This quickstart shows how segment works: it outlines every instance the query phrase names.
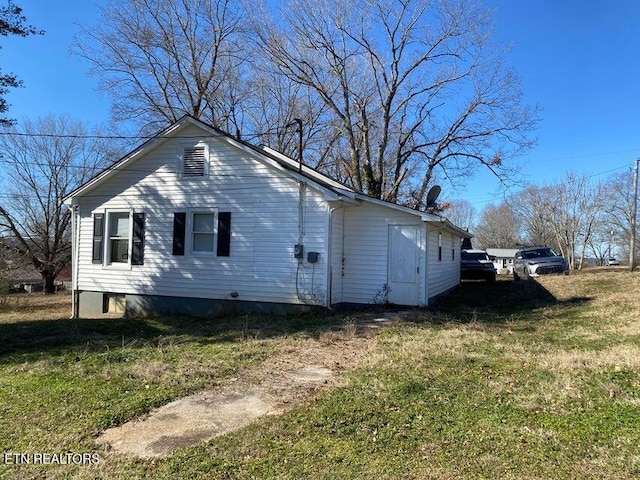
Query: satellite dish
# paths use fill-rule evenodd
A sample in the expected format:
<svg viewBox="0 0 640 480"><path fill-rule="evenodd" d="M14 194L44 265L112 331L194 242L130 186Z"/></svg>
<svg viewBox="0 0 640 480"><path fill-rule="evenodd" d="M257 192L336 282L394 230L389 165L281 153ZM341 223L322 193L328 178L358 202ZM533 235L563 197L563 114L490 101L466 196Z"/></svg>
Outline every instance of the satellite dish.
<svg viewBox="0 0 640 480"><path fill-rule="evenodd" d="M441 187L438 185L434 185L429 191L427 195L426 204L427 208L433 207L441 191Z"/></svg>

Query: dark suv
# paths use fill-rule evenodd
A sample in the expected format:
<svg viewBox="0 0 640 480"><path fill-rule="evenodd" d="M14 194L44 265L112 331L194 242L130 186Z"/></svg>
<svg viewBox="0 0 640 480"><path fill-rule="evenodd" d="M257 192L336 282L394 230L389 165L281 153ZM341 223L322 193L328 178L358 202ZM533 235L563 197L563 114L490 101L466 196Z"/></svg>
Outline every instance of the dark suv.
<svg viewBox="0 0 640 480"><path fill-rule="evenodd" d="M475 249L466 249L461 251L461 279L482 279L493 283L496 279L496 270L486 251Z"/></svg>

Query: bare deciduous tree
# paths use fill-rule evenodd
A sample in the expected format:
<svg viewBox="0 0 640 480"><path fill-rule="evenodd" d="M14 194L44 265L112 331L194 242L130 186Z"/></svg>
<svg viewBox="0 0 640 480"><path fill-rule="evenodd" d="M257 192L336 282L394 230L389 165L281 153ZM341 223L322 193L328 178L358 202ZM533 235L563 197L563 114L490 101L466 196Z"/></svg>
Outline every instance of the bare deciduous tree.
<svg viewBox="0 0 640 480"><path fill-rule="evenodd" d="M110 93L113 99L112 111L116 120L134 121L145 132L160 130L186 114L203 119L234 134L241 115L236 109L245 94L243 63L246 57L240 43L242 13L236 2L229 0L130 0L118 1L110 0L101 7L102 19L99 25L85 26L76 40L76 52L91 63L92 72L100 78L100 87Z"/></svg>
<svg viewBox="0 0 640 480"><path fill-rule="evenodd" d="M457 199L443 202L443 214L454 224L470 232L473 232L476 220L476 209L469 201L462 199Z"/></svg>
<svg viewBox="0 0 640 480"><path fill-rule="evenodd" d="M2 153L1 164L6 175L0 202L0 229L13 238L14 249L42 275L47 293L53 292L55 279L59 273L70 261L70 216L61 202L64 196L94 174L97 168L105 165L105 158L109 151L100 141L86 138L87 133L83 126L67 117L46 116L33 121L24 121L19 132L14 128L0 138Z"/></svg>
<svg viewBox="0 0 640 480"><path fill-rule="evenodd" d="M562 181L540 187L533 185L512 196L509 203L517 214L527 243L534 245L548 245L558 250L567 260L572 268L581 268L584 260L586 249L596 229L602 210L600 187L591 183L586 175L568 172Z"/></svg>
<svg viewBox="0 0 640 480"><path fill-rule="evenodd" d="M601 215L594 226L594 231L586 245L593 256L597 264L601 266L606 264L607 259L615 256L615 254L612 250L612 237L610 227L604 216L606 215Z"/></svg>
<svg viewBox="0 0 640 480"><path fill-rule="evenodd" d="M117 120L134 120L145 130L161 128L187 113L250 140L256 139L290 155L297 155L295 129L285 127L297 118L303 122L304 161L372 196L423 209L428 189L437 177L456 183L484 165L504 180L510 158L531 145L528 135L537 122L537 111L524 105L516 76L503 62L505 52L497 49L490 36L490 15L468 0L391 0L358 0L346 3L335 0L296 0L286 3L263 2L262 10L253 2L244 7L230 0L179 0L171 3L158 0L109 1L103 8L101 24L84 28L77 40L77 52L90 62L102 88L114 96L113 111Z"/></svg>
<svg viewBox="0 0 640 480"><path fill-rule="evenodd" d="M485 207L481 213L475 233L478 245L487 248L515 248L522 244L520 237L520 233L521 223L511 207L506 203L502 203L497 205L490 204Z"/></svg>
<svg viewBox="0 0 640 480"><path fill-rule="evenodd" d="M554 236L548 224L547 218L544 211L545 199L545 194L543 188L536 185L530 185L518 193L510 196L508 200L509 205L518 220L523 244L531 246L541 246L545 245L557 248L554 240Z"/></svg>
<svg viewBox="0 0 640 480"><path fill-rule="evenodd" d="M620 252L623 258L628 258L631 233L632 217L634 197L633 178L633 174L629 171L611 175L604 183L601 195L605 205L604 209L605 213L605 226L609 233L612 229L615 237L620 243ZM640 245L636 244L637 248L636 255L640 252Z"/></svg>
<svg viewBox="0 0 640 480"><path fill-rule="evenodd" d="M9 269L8 254L7 256L8 250L5 241L1 234L2 233L0 230L0 309L2 305L3 296L8 293L11 286L10 284Z"/></svg>
<svg viewBox="0 0 640 480"><path fill-rule="evenodd" d="M275 76L256 66L252 72L250 83L251 94L243 105L244 113L243 129L250 131L246 139L260 142L293 158L297 158L299 154L299 129L302 125L302 142L305 164L319 169L324 168L331 171L329 152L337 138L330 136L319 121L326 109L323 103L307 89L292 82L284 76ZM300 123L293 120L299 119Z"/></svg>
<svg viewBox="0 0 640 480"><path fill-rule="evenodd" d="M293 157L298 156L298 136L295 128L288 127L296 117L303 121L303 145L307 164L328 166L327 157L335 140L316 124L325 107L309 90L293 83L284 76L267 72L262 63L255 57L249 40L252 36L241 2L226 0L179 0L175 2L163 2L159 0L126 0L122 2L109 1L103 5L101 23L82 28L75 42L75 52L90 62L92 73L100 78L99 88L111 95L113 120L127 122L146 134L159 130L186 114L193 116L247 140L262 143Z"/></svg>
<svg viewBox="0 0 640 480"><path fill-rule="evenodd" d="M498 175L506 171L508 158L531 145L526 135L536 123L536 111L523 105L521 92L515 74L502 63L503 57L491 42L489 16L464 0L452 0L432 3L421 0L391 1L386 0L343 2L335 0L295 0L281 6L279 21L264 21L265 14L257 15L256 29L265 60L275 67L274 74L281 74L315 93L329 109L324 122L326 130L336 129L342 155L338 157L349 183L357 190L375 197L423 208L429 187L435 175L440 174L454 181L461 175L468 176L477 166L485 166Z"/></svg>
<svg viewBox="0 0 640 480"><path fill-rule="evenodd" d="M585 249L593 232L593 228L596 219L601 210L597 194L585 175L579 175L569 171L564 180L555 184L544 188L544 202L541 206L540 214L546 218L562 255L566 258L572 268L581 268L584 258Z"/></svg>

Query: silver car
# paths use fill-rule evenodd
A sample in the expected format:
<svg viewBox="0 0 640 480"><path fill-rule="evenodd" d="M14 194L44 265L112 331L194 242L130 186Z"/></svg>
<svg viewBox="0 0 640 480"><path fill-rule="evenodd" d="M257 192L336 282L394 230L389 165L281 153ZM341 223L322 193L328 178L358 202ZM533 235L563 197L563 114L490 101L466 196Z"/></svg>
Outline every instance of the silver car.
<svg viewBox="0 0 640 480"><path fill-rule="evenodd" d="M513 272L514 280L525 279L542 275L555 274L569 274L569 266L567 261L561 256L548 247L534 247L520 250L516 253L513 268Z"/></svg>

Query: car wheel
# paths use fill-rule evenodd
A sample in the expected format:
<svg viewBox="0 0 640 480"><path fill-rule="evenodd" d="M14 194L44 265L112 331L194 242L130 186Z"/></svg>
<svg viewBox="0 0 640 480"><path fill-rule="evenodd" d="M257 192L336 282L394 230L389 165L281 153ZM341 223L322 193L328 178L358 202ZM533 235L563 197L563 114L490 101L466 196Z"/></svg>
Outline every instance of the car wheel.
<svg viewBox="0 0 640 480"><path fill-rule="evenodd" d="M520 279L520 278L514 269L513 274L513 280L515 281L519 281Z"/></svg>
<svg viewBox="0 0 640 480"><path fill-rule="evenodd" d="M496 281L496 275L494 274L490 275L486 278L487 282L491 282L492 283Z"/></svg>

